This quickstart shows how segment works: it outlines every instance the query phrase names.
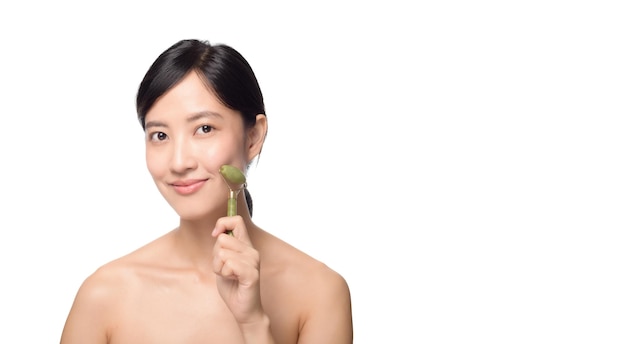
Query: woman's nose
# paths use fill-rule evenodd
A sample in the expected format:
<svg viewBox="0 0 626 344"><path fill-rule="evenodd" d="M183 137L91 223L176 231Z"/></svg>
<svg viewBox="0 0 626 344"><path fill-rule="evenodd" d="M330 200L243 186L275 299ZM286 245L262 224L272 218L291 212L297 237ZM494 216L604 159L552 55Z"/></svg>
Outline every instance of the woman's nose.
<svg viewBox="0 0 626 344"><path fill-rule="evenodd" d="M191 144L186 140L176 140L173 148L173 152L170 167L173 172L178 174L182 174L197 167L197 162L194 156L193 152L193 148Z"/></svg>

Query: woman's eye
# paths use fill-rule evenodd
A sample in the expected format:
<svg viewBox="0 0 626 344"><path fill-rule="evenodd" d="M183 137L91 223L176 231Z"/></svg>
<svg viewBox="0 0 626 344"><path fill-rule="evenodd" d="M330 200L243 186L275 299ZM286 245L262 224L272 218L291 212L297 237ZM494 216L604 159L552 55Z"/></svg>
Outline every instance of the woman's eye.
<svg viewBox="0 0 626 344"><path fill-rule="evenodd" d="M196 133L201 134L203 134L211 132L214 129L209 125L202 125L197 129Z"/></svg>
<svg viewBox="0 0 626 344"><path fill-rule="evenodd" d="M155 132L150 135L150 140L153 141L163 141L167 139L167 134L166 134L163 132Z"/></svg>

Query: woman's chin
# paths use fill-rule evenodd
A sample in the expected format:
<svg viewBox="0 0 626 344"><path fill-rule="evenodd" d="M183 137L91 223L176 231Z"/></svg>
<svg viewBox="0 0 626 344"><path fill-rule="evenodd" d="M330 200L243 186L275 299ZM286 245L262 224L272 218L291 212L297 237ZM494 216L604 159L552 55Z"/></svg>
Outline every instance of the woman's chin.
<svg viewBox="0 0 626 344"><path fill-rule="evenodd" d="M183 209L174 209L182 221L203 221L211 219L215 220L220 217L225 216L225 210L223 215L218 215L222 213L214 210L213 211L205 209L192 209L187 208Z"/></svg>

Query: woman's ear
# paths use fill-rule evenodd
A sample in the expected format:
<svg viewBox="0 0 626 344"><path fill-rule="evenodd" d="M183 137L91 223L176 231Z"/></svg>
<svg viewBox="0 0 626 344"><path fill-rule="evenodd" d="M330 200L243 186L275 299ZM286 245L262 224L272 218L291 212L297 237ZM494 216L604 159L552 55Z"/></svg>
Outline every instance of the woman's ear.
<svg viewBox="0 0 626 344"><path fill-rule="evenodd" d="M247 132L248 163L252 162L253 159L261 153L262 148L267 132L268 128L267 119L264 114L258 114L256 117L256 121L253 127L249 128Z"/></svg>

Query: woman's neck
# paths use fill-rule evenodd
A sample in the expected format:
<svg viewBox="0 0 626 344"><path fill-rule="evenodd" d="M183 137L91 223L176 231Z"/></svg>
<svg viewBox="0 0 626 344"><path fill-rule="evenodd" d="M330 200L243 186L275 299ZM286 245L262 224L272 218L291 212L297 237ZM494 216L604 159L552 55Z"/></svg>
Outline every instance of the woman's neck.
<svg viewBox="0 0 626 344"><path fill-rule="evenodd" d="M213 250L216 240L212 233L216 225L217 220L223 216L213 215L209 215L196 219L180 219L178 228L175 229L174 238L175 249L180 257L185 260L190 264L198 267L205 266L212 261L213 255ZM249 237L254 242L255 233L258 229L251 220L250 214L246 205L245 198L239 197L238 202L239 209L238 213L243 219Z"/></svg>

